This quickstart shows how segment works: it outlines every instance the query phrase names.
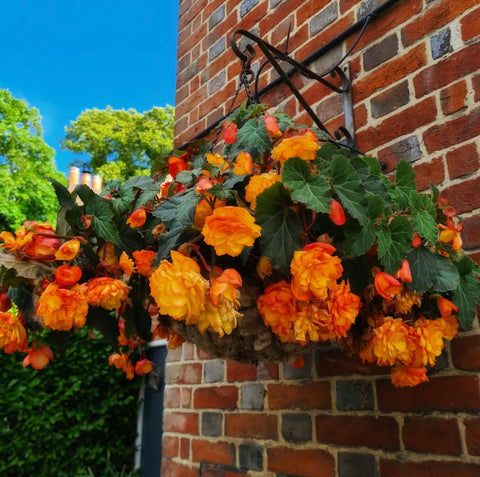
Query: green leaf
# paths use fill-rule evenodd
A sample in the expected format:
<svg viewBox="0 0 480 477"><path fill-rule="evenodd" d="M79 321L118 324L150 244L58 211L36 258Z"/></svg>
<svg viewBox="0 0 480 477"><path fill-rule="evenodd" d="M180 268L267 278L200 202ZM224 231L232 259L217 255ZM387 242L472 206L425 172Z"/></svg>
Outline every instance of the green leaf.
<svg viewBox="0 0 480 477"><path fill-rule="evenodd" d="M435 258L435 255L426 248L422 246L411 250L407 257L409 263L412 276L412 282L408 285L410 289L416 293L422 293L430 289L435 281L437 273L437 262Z"/></svg>
<svg viewBox="0 0 480 477"><path fill-rule="evenodd" d="M290 208L293 204L290 195L281 182L277 182L260 194L257 198L256 214L255 215L257 224L262 227L262 234L260 240L262 249L262 253L268 257L273 267L286 274L289 274L291 259L292 261L294 251L301 249L302 245L302 236L303 230L301 221L297 214Z"/></svg>
<svg viewBox="0 0 480 477"><path fill-rule="evenodd" d="M119 190L119 197L112 200L111 203L114 210L119 216L127 212L130 208L135 198L135 193L133 189L129 188L121 187Z"/></svg>
<svg viewBox="0 0 480 477"><path fill-rule="evenodd" d="M159 191L158 187L149 190L145 190L140 196L136 203L137 208L145 205L150 201L154 200L157 195Z"/></svg>
<svg viewBox="0 0 480 477"><path fill-rule="evenodd" d="M460 261L456 263L456 264L460 277L464 277L464 276L473 272L474 267L475 263L470 257L466 256L464 256Z"/></svg>
<svg viewBox="0 0 480 477"><path fill-rule="evenodd" d="M385 177L381 173L381 169L376 159L365 156L363 157L355 157L350 161L362 184L368 194L373 194L381 196L385 201L389 201L389 197L387 188L384 182Z"/></svg>
<svg viewBox="0 0 480 477"><path fill-rule="evenodd" d="M367 223L367 206L366 202L365 191L360 181L348 159L340 155L334 155L331 162L331 183L343 206L347 211L363 225Z"/></svg>
<svg viewBox="0 0 480 477"><path fill-rule="evenodd" d="M218 184L216 184L208 190L208 194L209 194L222 200L229 200L234 198L235 196L234 192L228 189L226 185Z"/></svg>
<svg viewBox="0 0 480 477"><path fill-rule="evenodd" d="M412 167L409 163L404 160L402 160L397 164L395 185L396 185L394 192L394 198L398 205L401 210L405 210L408 206L410 193L413 191L416 192L415 183L415 175Z"/></svg>
<svg viewBox="0 0 480 477"><path fill-rule="evenodd" d="M123 184L123 188L135 188L143 190L145 190L151 187L153 183L153 179L148 176L144 175L139 175L141 176L135 176L128 180Z"/></svg>
<svg viewBox="0 0 480 477"><path fill-rule="evenodd" d="M370 219L374 220L378 218L383 215L386 204L387 205L383 198L380 195L372 194L367 197L368 207L368 215Z"/></svg>
<svg viewBox="0 0 480 477"><path fill-rule="evenodd" d="M189 170L187 171L181 171L176 175L175 180L180 183L183 184L187 185L193 182L198 177L194 172L194 171Z"/></svg>
<svg viewBox="0 0 480 477"><path fill-rule="evenodd" d="M285 186L289 188L293 200L298 203L303 203L308 208L317 212L321 212L325 213L329 212L330 206L329 185L321 175L311 175L307 162L299 158L291 158L284 163L282 174L282 180Z"/></svg>
<svg viewBox="0 0 480 477"><path fill-rule="evenodd" d="M333 155L338 153L338 149L335 145L328 142L325 142L317 152L317 158L321 158L326 160L329 161L332 159Z"/></svg>
<svg viewBox="0 0 480 477"><path fill-rule="evenodd" d="M88 203L86 209L86 213L92 215L92 228L100 237L117 245L119 244L119 234L112 221L113 215L106 201L96 200Z"/></svg>
<svg viewBox="0 0 480 477"><path fill-rule="evenodd" d="M454 290L457 288L460 277L457 269L455 265L447 258L440 255L434 255L435 263L436 261L437 272L434 278L432 290L441 293Z"/></svg>
<svg viewBox="0 0 480 477"><path fill-rule="evenodd" d="M184 226L180 225L176 225L175 227L170 230L170 231L159 236L158 240L157 253L153 262L154 265L158 265L159 261L169 257L170 251L176 247L180 240L181 235L184 230Z"/></svg>
<svg viewBox="0 0 480 477"><path fill-rule="evenodd" d="M374 226L372 222L368 222L365 226L359 227L358 226L351 230L348 226L346 230L346 238L344 242L344 252L346 256L355 257L365 254L374 244L376 238Z"/></svg>
<svg viewBox="0 0 480 477"><path fill-rule="evenodd" d="M151 340L152 335L151 330L151 325L152 321L150 316L144 306L136 300L134 300L132 306L132 312L135 329L139 337L147 342Z"/></svg>
<svg viewBox="0 0 480 477"><path fill-rule="evenodd" d="M458 308L458 312L457 317L463 329L467 330L471 328L473 322L476 316L476 305L474 295L471 286L465 279L461 279L456 290L454 292L452 301Z"/></svg>
<svg viewBox="0 0 480 477"><path fill-rule="evenodd" d="M261 154L266 151L271 149L271 141L265 126L264 121L258 121L255 119L250 119L237 131L237 142L247 146L253 147Z"/></svg>
<svg viewBox="0 0 480 477"><path fill-rule="evenodd" d="M411 216L412 221L412 225L419 235L424 238L432 244L436 243L438 236L438 232L437 225L435 220L427 211L423 210L413 210Z"/></svg>
<svg viewBox="0 0 480 477"><path fill-rule="evenodd" d="M180 202L177 207L175 213L176 220L181 224L185 226L189 226L193 225L193 221L196 207L201 198L201 195L197 194L194 189L189 191L185 194Z"/></svg>
<svg viewBox="0 0 480 477"><path fill-rule="evenodd" d="M56 196L60 206L66 209L72 209L76 205L75 201L70 193L67 188L57 181L51 178L46 178L52 185L55 191Z"/></svg>
<svg viewBox="0 0 480 477"><path fill-rule="evenodd" d="M413 230L409 221L405 216L396 216L389 224L380 226L377 230L378 244L378 256L381 262L384 266L387 273L392 274L396 273L399 269L403 261L406 257L411 247L411 239L413 235Z"/></svg>
<svg viewBox="0 0 480 477"><path fill-rule="evenodd" d="M77 194L84 205L88 205L91 201L94 201L98 197L96 193L88 186L83 184L75 187L74 192L75 193Z"/></svg>
<svg viewBox="0 0 480 477"><path fill-rule="evenodd" d="M114 350L118 349L118 344L119 328L117 319L112 316L109 311L99 307L89 306L87 317L87 324L94 327L99 330Z"/></svg>

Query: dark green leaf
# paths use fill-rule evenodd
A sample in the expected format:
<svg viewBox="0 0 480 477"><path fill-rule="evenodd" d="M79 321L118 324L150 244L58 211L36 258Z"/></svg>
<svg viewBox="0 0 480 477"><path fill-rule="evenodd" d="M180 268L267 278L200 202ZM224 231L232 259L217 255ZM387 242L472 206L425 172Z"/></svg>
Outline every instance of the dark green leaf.
<svg viewBox="0 0 480 477"><path fill-rule="evenodd" d="M118 320L114 317L112 317L109 311L99 307L89 306L87 317L87 325L94 327L100 331L112 348L118 349L118 339L119 333Z"/></svg>
<svg viewBox="0 0 480 477"><path fill-rule="evenodd" d="M368 222L365 226L360 227L356 226L354 230L347 227L346 232L346 238L344 242L344 251L345 255L352 257L360 256L366 253L374 244L376 238L374 226L372 222Z"/></svg>
<svg viewBox="0 0 480 477"><path fill-rule="evenodd" d="M396 202L401 210L403 210L407 208L409 201L410 194L412 191L416 192L415 183L415 175L412 167L409 163L404 160L402 160L397 164L395 185L396 185L393 195Z"/></svg>
<svg viewBox="0 0 480 477"><path fill-rule="evenodd" d="M72 209L76 205L75 201L70 193L67 188L54 179L50 178L47 178L50 182L54 188L57 199L61 207L68 209Z"/></svg>
<svg viewBox="0 0 480 477"><path fill-rule="evenodd" d="M328 142L325 142L317 152L317 158L321 158L326 160L329 161L332 159L333 155L338 153L338 148L334 145Z"/></svg>
<svg viewBox="0 0 480 477"><path fill-rule="evenodd" d="M139 198L136 203L137 208L145 205L149 202L155 199L159 191L159 187L153 189L144 191Z"/></svg>
<svg viewBox="0 0 480 477"><path fill-rule="evenodd" d="M271 150L271 141L263 121L258 121L255 119L250 119L237 131L237 142L254 148L261 154L267 150Z"/></svg>
<svg viewBox="0 0 480 477"><path fill-rule="evenodd" d="M359 179L349 161L346 157L339 155L334 155L331 162L331 177L332 185L342 204L346 211L347 211L363 225L367 223L367 207L365 191Z"/></svg>
<svg viewBox="0 0 480 477"><path fill-rule="evenodd" d="M118 245L119 243L119 238L118 231L115 227L112 221L113 215L109 207L109 205L106 201L96 200L88 203L86 209L86 213L92 215L92 229L101 237L107 241L110 241Z"/></svg>
<svg viewBox="0 0 480 477"><path fill-rule="evenodd" d="M425 292L431 288L436 278L437 272L437 262L435 258L435 255L426 248L424 246L412 249L408 255L407 259L409 263L412 276L412 282L408 285L410 289L416 293L421 293Z"/></svg>
<svg viewBox="0 0 480 477"><path fill-rule="evenodd" d="M284 273L289 274L290 264L295 250L299 250L302 246L302 234L303 232L301 220L298 216L291 208L293 204L289 194L281 182L277 182L260 194L257 198L256 217L256 223L262 227L262 234L260 240L263 254L269 258L273 267Z"/></svg>
<svg viewBox="0 0 480 477"><path fill-rule="evenodd" d="M157 254L155 258L153 264L157 265L161 259L162 260L169 257L170 250L174 249L178 244L182 233L185 227L181 225L177 225L168 232L163 234L159 236L158 241Z"/></svg>
<svg viewBox="0 0 480 477"><path fill-rule="evenodd" d="M197 177L194 173L194 172L190 170L186 171L181 171L176 175L175 180L180 183L183 184L187 185L193 182Z"/></svg>
<svg viewBox="0 0 480 477"><path fill-rule="evenodd" d="M458 308L458 312L457 317L463 329L467 330L471 328L473 322L476 316L476 305L471 286L463 277L459 282L458 286L453 295L452 301Z"/></svg>
<svg viewBox="0 0 480 477"><path fill-rule="evenodd" d="M145 190L151 187L153 183L153 179L148 176L144 175L139 175L141 176L137 176L133 177L125 182L122 187L125 188L135 188L143 190Z"/></svg>
<svg viewBox="0 0 480 477"><path fill-rule="evenodd" d="M119 197L112 200L111 203L113 208L115 212L119 215L125 214L130 208L135 198L135 193L133 189L129 188L121 187L119 190Z"/></svg>
<svg viewBox="0 0 480 477"><path fill-rule="evenodd" d="M177 207L175 213L176 220L181 224L185 226L189 226L193 225L193 221L196 207L198 203L201 198L201 195L197 194L194 189L189 191L185 194L180 202Z"/></svg>
<svg viewBox="0 0 480 477"><path fill-rule="evenodd" d="M433 291L441 293L454 290L457 288L460 277L457 269L455 265L447 258L440 255L434 255L436 263L437 271L436 275L434 278Z"/></svg>
<svg viewBox="0 0 480 477"><path fill-rule="evenodd" d="M374 220L378 218L383 215L386 204L384 200L380 195L372 194L367 197L368 207L368 215L370 219Z"/></svg>
<svg viewBox="0 0 480 477"><path fill-rule="evenodd" d="M412 225L419 235L424 238L432 244L436 243L438 236L438 231L435 219L425 210L413 210L411 216L412 221Z"/></svg>
<svg viewBox="0 0 480 477"><path fill-rule="evenodd" d="M228 189L226 185L219 184L215 184L213 187L208 190L208 194L218 198L222 200L229 200L234 198L235 196L234 192Z"/></svg>
<svg viewBox="0 0 480 477"><path fill-rule="evenodd" d="M475 263L470 257L466 256L464 256L460 261L456 263L456 264L460 277L464 277L464 276L473 272L474 267Z"/></svg>
<svg viewBox="0 0 480 477"><path fill-rule="evenodd" d="M146 309L142 305L142 304L135 300L132 305L133 319L134 325L137 333L140 338L146 341L150 341L152 336L151 329L151 318Z"/></svg>
<svg viewBox="0 0 480 477"><path fill-rule="evenodd" d="M316 212L321 212L325 213L329 212L330 206L329 185L321 175L311 175L307 162L299 158L291 158L284 163L282 174L282 180L285 186L289 188L293 200L298 203L303 203L308 208Z"/></svg>
<svg viewBox="0 0 480 477"><path fill-rule="evenodd" d="M83 185L79 185L74 189L74 193L77 193L80 199L83 203L85 205L87 205L92 201L96 200L97 196L89 186L82 184Z"/></svg>

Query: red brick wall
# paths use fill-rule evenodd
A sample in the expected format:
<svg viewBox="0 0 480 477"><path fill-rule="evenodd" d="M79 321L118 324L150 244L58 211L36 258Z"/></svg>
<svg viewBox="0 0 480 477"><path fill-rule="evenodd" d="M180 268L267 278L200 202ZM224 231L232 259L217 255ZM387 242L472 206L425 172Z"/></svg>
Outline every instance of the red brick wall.
<svg viewBox="0 0 480 477"><path fill-rule="evenodd" d="M190 344L169 353L167 361L162 476L189 477L277 476L281 475L325 477L416 476L463 477L480 475L480 331L477 322L471 331L463 332L448 346L430 374L430 382L411 389L394 389L384 371L345 356L334 348L324 347L307 356L305 368L298 369L286 364L246 365L209 358ZM464 248L480 262L480 8L477 0L405 0L397 3L372 22L350 59L353 78L354 118L359 149L378 156L391 171L401 157L411 161L416 171L419 190L434 182L464 219ZM382 0L180 0L176 113L176 141L179 146L222 116L237 86L240 63L227 44L229 36L237 28L249 29L282 50L289 23L292 27L290 51L299 62L358 20L362 15L381 4ZM295 79L308 100L330 129L341 123L339 99L323 87L306 80ZM307 121L298 104L285 88L281 87L260 100ZM352 36L315 65L317 69L341 57L353 41ZM269 72L260 80L260 88L273 78Z"/></svg>

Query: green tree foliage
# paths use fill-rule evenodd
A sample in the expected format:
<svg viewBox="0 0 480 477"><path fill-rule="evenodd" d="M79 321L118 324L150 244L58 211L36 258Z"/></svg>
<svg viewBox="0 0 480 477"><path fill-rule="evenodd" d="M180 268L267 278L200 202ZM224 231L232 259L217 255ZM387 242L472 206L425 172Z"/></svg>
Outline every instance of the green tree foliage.
<svg viewBox="0 0 480 477"><path fill-rule="evenodd" d="M85 153L90 156L90 160L77 165L90 167L96 173L102 175L104 180L128 178L143 172L150 167L154 159L169 152L173 146L174 109L169 106L164 107L155 107L149 111L140 113L133 109L123 110L115 110L109 106L105 110L93 109L84 111L65 128L66 135L61 145L63 149L78 153Z"/></svg>
<svg viewBox="0 0 480 477"><path fill-rule="evenodd" d="M26 220L48 221L54 222L58 205L53 188L45 178L51 177L65 184L65 177L57 171L54 162L55 151L44 142L40 115L38 110L29 106L25 101L14 98L8 90L0 90L0 230L14 230Z"/></svg>
<svg viewBox="0 0 480 477"><path fill-rule="evenodd" d="M59 356L42 371L22 367L17 356L0 353L0 457L0 476L11 477L35 475L45 477L113 476L111 468L128 471L132 469L135 447L137 406L139 382L127 381L121 371L109 367L104 359L111 350L104 340L92 340L86 336L86 329L81 329L78 334L70 338L69 346L66 356Z"/></svg>

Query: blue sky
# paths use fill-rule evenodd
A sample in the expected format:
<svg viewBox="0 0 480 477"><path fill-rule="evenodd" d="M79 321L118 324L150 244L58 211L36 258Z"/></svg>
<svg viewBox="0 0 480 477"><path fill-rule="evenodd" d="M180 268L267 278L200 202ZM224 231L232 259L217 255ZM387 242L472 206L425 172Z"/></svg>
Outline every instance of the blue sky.
<svg viewBox="0 0 480 477"><path fill-rule="evenodd" d="M142 112L157 106L174 105L175 85L178 2L174 0L1 0L0 4L1 11L0 32L0 88L10 90L15 97L27 100L30 105L38 108L43 118L44 136L47 143L57 151L56 162L58 169L66 173L68 163L77 156L60 150L59 140L64 137L64 127L84 110L95 107L101 109L109 105L116 109L133 108Z"/></svg>

